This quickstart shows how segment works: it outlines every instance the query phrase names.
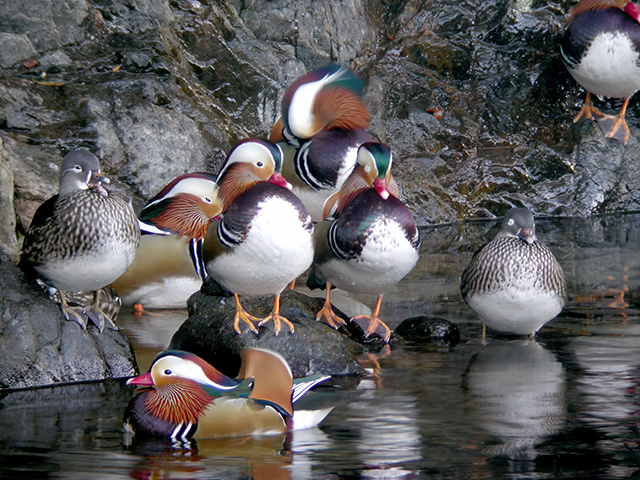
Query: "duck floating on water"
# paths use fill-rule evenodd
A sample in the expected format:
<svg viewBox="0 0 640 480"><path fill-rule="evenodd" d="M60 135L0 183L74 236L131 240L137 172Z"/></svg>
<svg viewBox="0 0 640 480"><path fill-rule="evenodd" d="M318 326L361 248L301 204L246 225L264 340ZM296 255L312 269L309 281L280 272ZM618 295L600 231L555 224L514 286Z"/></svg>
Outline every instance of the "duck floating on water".
<svg viewBox="0 0 640 480"><path fill-rule="evenodd" d="M143 391L131 400L124 413L124 428L126 432L139 436L156 436L168 438L175 442L186 442L191 438L210 438L281 434L290 431L317 426L329 413L332 408L294 411L294 404L314 387L331 377L319 375L294 380L287 362L279 353L263 349L247 348L241 352L242 360L238 380L227 377L195 354L174 350L165 351L156 356L148 373L129 379L126 384L140 387Z"/></svg>

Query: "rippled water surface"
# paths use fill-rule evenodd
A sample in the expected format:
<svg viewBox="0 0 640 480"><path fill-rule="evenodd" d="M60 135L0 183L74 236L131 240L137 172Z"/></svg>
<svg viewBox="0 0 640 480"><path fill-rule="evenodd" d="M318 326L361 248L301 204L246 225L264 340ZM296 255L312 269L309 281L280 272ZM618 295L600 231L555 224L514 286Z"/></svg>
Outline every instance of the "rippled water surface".
<svg viewBox="0 0 640 480"><path fill-rule="evenodd" d="M445 318L459 325L462 341L452 348L392 343L390 354L379 353L379 375L364 378L356 389L314 391L315 399L334 401L338 405L319 429L297 432L287 437L199 441L191 450L174 448L163 442L125 442L121 427L122 412L134 392L120 381L69 386L11 393L0 400L0 477L85 479L148 478L194 479L225 478L285 479L392 478L640 478L639 399L637 389L640 373L640 327L638 310L640 214L585 219L538 219L538 237L550 245L565 270L570 300L562 315L541 330L535 342L489 335L487 344L481 343L481 326L473 312L462 303L458 290L459 275L476 248L495 234L495 224L480 222L423 230L423 253L418 268L386 297L382 314L393 328L404 318L422 313ZM134 341L141 369L146 371L153 356L164 348L186 314L174 312L136 318L123 312L118 321ZM374 299L364 296L357 299L371 307Z"/></svg>

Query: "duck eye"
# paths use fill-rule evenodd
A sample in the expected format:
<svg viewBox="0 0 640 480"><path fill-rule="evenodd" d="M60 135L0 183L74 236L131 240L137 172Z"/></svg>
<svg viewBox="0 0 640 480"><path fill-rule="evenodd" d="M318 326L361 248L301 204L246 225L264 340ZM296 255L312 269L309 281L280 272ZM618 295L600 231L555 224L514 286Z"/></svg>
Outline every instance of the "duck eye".
<svg viewBox="0 0 640 480"><path fill-rule="evenodd" d="M513 219L510 219L507 224L511 226L512 225L515 223Z"/></svg>
<svg viewBox="0 0 640 480"><path fill-rule="evenodd" d="M74 168L74 170L79 172L82 171L82 167L79 165L75 165Z"/></svg>
<svg viewBox="0 0 640 480"><path fill-rule="evenodd" d="M166 369L164 372L164 374L168 376L171 375L172 375L172 371L170 369Z"/></svg>
<svg viewBox="0 0 640 480"><path fill-rule="evenodd" d="M264 163L260 161L259 161L255 164L260 168L262 168L264 165Z"/></svg>
<svg viewBox="0 0 640 480"><path fill-rule="evenodd" d="M206 197L204 197L203 200L205 203L210 204L212 203L212 200L210 198Z"/></svg>

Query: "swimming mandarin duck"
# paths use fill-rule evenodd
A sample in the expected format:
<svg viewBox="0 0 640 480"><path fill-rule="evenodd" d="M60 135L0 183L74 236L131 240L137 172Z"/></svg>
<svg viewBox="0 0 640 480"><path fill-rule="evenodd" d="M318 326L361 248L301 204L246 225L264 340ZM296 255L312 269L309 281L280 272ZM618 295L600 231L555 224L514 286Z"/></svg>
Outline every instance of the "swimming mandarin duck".
<svg viewBox="0 0 640 480"><path fill-rule="evenodd" d="M99 160L89 151L77 150L69 153L64 157L61 169L59 193L45 202L37 209L25 238L19 265L28 273L34 273L47 285L56 289L59 297L61 310L65 318L76 322L85 329L89 319L102 331L105 325L116 329L113 319L102 307L101 290L119 277L134 260L140 239L140 231L135 214L130 204L118 195L107 190L109 179L101 175ZM89 305L69 305L65 292L93 291L93 302Z"/></svg>
<svg viewBox="0 0 640 480"><path fill-rule="evenodd" d="M561 55L572 77L586 90L585 102L574 123L583 117L596 120L607 138L614 138L625 144L629 140L630 133L625 117L630 98L640 89L640 12L637 5L627 0L583 0L571 10L566 31L561 41ZM624 99L622 107L617 116L604 115L592 105L591 94Z"/></svg>
<svg viewBox="0 0 640 480"><path fill-rule="evenodd" d="M505 216L500 229L495 238L479 249L463 272L461 279L461 293L466 303L478 314L486 326L498 332L534 336L541 327L559 314L564 306L566 294L566 287L563 271L550 249L536 238L534 215L527 208L512 208Z"/></svg>
<svg viewBox="0 0 640 480"><path fill-rule="evenodd" d="M322 210L325 199L340 188L355 166L358 147L363 143L371 141L371 137L366 130L369 126L369 114L361 99L362 81L349 69L335 65L330 65L311 72L299 78L285 92L282 102L282 114L273 127L270 139L281 147L284 153L283 175L293 184L293 192L300 198L315 222L322 220Z"/></svg>
<svg viewBox="0 0 640 480"><path fill-rule="evenodd" d="M126 384L138 386L143 389L128 405L124 414L124 427L127 432L143 436L159 436L186 443L189 438L209 438L280 434L289 431L317 426L332 409L294 411L294 404L312 388L331 377L319 375L294 380L287 362L281 355L271 351L254 348L248 348L242 351L242 363L237 380L227 377L195 354L174 350L168 350L157 355L148 373L128 380Z"/></svg>
<svg viewBox="0 0 640 480"><path fill-rule="evenodd" d="M240 321L246 323L253 332L258 333L254 322L261 326L273 319L275 334L279 333L283 321L293 334L294 325L280 313L280 295L284 288L310 266L313 258L313 226L310 218L302 203L290 190L290 185L281 174L282 156L280 148L271 142L256 140L245 140L237 145L230 153L217 179L219 194L225 209L222 220L214 223L208 232L204 242L204 256L207 273L221 285L234 294L236 305L233 329L241 334ZM239 300L240 295L251 296L274 295L274 305L272 313L262 320L245 311ZM263 181L259 170L272 172L268 181Z"/></svg>
<svg viewBox="0 0 640 480"><path fill-rule="evenodd" d="M142 233L141 244L134 262L124 274L111 285L122 295L124 304L142 303L146 308L169 308L184 307L187 297L199 289L206 275L202 255L202 245L206 233L212 221L219 218L223 208L222 200L218 196L218 189L214 176L206 173L189 173L176 178L160 191L142 210L138 216Z"/></svg>
<svg viewBox="0 0 640 480"><path fill-rule="evenodd" d="M414 268L419 258L420 236L412 215L402 201L397 198L398 188L391 175L392 154L386 145L379 143L365 143L358 149L358 164L339 192L328 199L325 208L325 217L334 210L337 220L318 223L315 230L316 247L313 265L307 284L311 288L326 288L326 297L324 305L317 315L317 319L337 328L344 322L331 310L330 292L332 285L350 292L374 294L378 297L372 315L358 315L351 318L365 333L366 338L374 333L388 343L391 334L390 330L379 317L384 292L403 278Z"/></svg>

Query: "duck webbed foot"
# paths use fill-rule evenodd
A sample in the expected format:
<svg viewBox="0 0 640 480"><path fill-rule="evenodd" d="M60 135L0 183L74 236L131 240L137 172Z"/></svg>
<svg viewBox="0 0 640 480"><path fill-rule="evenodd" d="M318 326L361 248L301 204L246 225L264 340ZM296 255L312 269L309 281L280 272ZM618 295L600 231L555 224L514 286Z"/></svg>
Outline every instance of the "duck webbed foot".
<svg viewBox="0 0 640 480"><path fill-rule="evenodd" d="M375 333L377 335L387 343L389 342L391 334L389 327L385 323L381 321L377 315L371 314L373 315L358 315L351 318L351 321L355 322L363 331L366 339Z"/></svg>
<svg viewBox="0 0 640 480"><path fill-rule="evenodd" d="M617 140L625 145L630 137L630 130L624 117L607 115L597 119L598 124L607 138L611 138Z"/></svg>
<svg viewBox="0 0 640 480"><path fill-rule="evenodd" d="M258 330L254 324L254 322L259 323L261 319L249 314L242 306L239 299L238 295L234 293L235 300L236 304L236 313L235 313L233 326L236 333L241 334L240 321L241 321L248 325L253 333L258 334Z"/></svg>

